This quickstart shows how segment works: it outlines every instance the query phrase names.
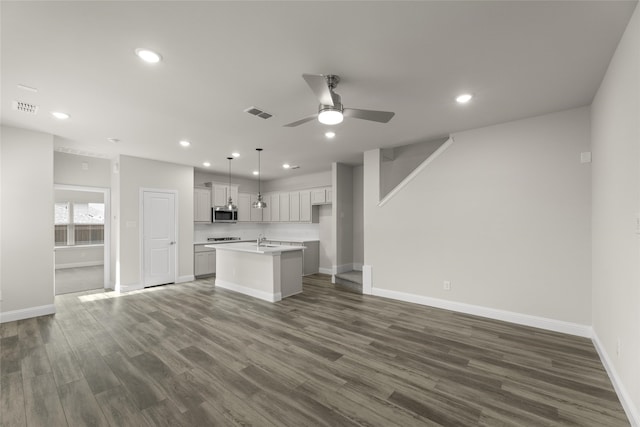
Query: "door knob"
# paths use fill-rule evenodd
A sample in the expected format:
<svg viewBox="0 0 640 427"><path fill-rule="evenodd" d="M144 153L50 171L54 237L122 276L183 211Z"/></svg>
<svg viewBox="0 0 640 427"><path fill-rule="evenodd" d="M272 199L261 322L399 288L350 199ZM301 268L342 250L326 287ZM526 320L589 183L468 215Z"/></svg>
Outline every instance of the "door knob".
<svg viewBox="0 0 640 427"><path fill-rule="evenodd" d="M173 241L169 243L171 244L169 245L172 245L177 244L175 243L177 242Z"/></svg>

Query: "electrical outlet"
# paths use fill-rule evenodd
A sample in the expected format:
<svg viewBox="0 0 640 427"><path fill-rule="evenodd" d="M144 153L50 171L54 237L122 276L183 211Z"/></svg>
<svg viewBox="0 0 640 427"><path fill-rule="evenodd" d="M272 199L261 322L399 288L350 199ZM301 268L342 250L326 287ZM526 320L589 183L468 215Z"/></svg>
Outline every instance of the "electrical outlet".
<svg viewBox="0 0 640 427"><path fill-rule="evenodd" d="M620 357L621 353L621 342L620 338L617 339L616 352L616 356L619 357Z"/></svg>
<svg viewBox="0 0 640 427"><path fill-rule="evenodd" d="M451 289L451 282L449 281L444 281L443 284L443 289L447 291L450 291Z"/></svg>

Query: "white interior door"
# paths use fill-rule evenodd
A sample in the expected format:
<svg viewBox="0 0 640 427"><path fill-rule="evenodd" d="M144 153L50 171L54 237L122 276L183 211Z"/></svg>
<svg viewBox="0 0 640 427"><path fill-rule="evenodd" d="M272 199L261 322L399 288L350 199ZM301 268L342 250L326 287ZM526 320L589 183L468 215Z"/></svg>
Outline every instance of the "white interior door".
<svg viewBox="0 0 640 427"><path fill-rule="evenodd" d="M143 273L144 287L176 282L176 232L175 193L143 191L143 252L144 256Z"/></svg>

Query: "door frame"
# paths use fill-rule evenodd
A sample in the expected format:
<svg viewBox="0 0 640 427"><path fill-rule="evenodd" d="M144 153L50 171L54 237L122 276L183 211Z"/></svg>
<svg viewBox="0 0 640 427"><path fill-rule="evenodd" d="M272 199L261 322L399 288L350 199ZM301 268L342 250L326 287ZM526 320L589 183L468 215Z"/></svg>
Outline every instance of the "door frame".
<svg viewBox="0 0 640 427"><path fill-rule="evenodd" d="M174 196L174 226L176 247L174 259L174 283L177 283L179 260L179 246L180 242L179 237L179 219L178 215L179 211L179 193L177 190L140 187L139 192L139 275L139 281L141 288L145 288L144 277L144 194L145 192L149 192L171 194Z"/></svg>
<svg viewBox="0 0 640 427"><path fill-rule="evenodd" d="M103 289L111 289L110 279L111 241L111 205L110 188L104 187L81 186L77 185L54 184L54 195L56 190L64 190L102 193L105 207L104 239L103 248L103 268L104 272L103 277ZM54 295L55 293L55 282L54 284Z"/></svg>

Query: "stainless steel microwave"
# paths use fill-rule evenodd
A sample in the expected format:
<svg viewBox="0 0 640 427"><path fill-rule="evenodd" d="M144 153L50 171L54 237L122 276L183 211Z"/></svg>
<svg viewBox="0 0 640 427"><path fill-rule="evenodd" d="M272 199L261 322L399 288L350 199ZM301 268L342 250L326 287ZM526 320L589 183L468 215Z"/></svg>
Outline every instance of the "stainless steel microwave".
<svg viewBox="0 0 640 427"><path fill-rule="evenodd" d="M230 210L224 206L217 206L212 208L212 223L237 223L237 210Z"/></svg>

